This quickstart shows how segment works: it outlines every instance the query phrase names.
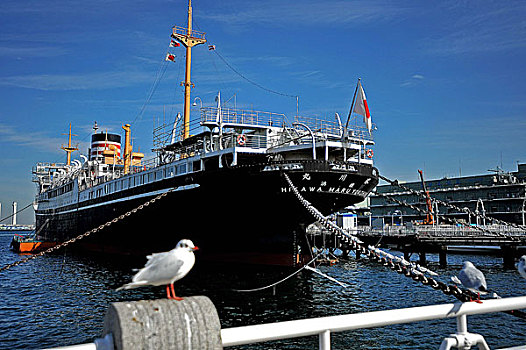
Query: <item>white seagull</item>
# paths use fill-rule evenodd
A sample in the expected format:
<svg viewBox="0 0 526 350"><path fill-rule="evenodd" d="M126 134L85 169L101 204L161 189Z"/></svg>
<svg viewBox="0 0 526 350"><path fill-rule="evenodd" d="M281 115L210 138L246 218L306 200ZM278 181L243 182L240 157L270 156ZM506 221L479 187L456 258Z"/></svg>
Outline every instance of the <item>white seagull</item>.
<svg viewBox="0 0 526 350"><path fill-rule="evenodd" d="M462 270L459 272L458 279L456 276L451 279L456 283L460 282L463 285L469 290L477 294L478 298L477 302L481 303L480 298L481 291L485 295L487 291L487 286L486 282L485 277L482 272L475 267L470 261L464 261Z"/></svg>
<svg viewBox="0 0 526 350"><path fill-rule="evenodd" d="M523 278L526 278L526 255L523 255L519 260L518 265L517 263L517 268L520 274Z"/></svg>
<svg viewBox="0 0 526 350"><path fill-rule="evenodd" d="M167 252L157 253L147 256L148 261L144 267L138 271L133 278L131 283L126 284L118 288L117 290L138 288L144 286L151 285L155 286L166 285L167 299L183 300L175 295L173 283L187 275L194 265L195 261L194 251L200 249L195 246L191 240L185 239L179 241L175 248Z"/></svg>

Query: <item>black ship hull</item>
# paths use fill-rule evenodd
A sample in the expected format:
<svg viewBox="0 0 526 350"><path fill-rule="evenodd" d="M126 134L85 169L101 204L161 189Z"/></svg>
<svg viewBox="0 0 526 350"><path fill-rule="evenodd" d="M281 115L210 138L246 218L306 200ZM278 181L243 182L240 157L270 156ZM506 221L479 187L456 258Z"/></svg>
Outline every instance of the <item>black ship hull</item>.
<svg viewBox="0 0 526 350"><path fill-rule="evenodd" d="M160 194L174 188L169 194L146 207L72 245L73 249L96 251L106 254L123 254L144 255L154 252L171 250L181 238L188 238L201 248L200 257L203 261L293 266L301 262L309 255L304 228L315 220L293 193L282 173L287 173L304 198L326 215L363 200L378 183L378 171L370 165L311 160L312 161L278 162L220 168L203 171L147 184L103 196L98 198L53 209L36 211L36 223L40 238L47 241L63 242L109 221L137 207Z"/></svg>

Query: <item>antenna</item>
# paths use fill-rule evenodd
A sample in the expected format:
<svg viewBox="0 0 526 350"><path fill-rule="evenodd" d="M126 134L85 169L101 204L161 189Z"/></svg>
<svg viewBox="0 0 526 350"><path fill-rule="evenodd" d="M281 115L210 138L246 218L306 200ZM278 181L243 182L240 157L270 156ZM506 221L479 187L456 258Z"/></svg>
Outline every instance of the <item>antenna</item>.
<svg viewBox="0 0 526 350"><path fill-rule="evenodd" d="M174 26L173 29L172 38L176 39L186 47L186 66L185 81L180 84L185 87L184 119L184 134L183 138L185 139L189 137L190 114L190 96L191 88L196 86L190 81L191 71L191 48L197 45L206 43L205 33L192 30L192 11L191 0L189 0L188 7L188 24L187 28Z"/></svg>
<svg viewBox="0 0 526 350"><path fill-rule="evenodd" d="M71 162L71 153L77 150L78 150L78 144L75 145L75 147L72 146L71 141L71 137L74 136L79 136L75 134L71 134L71 124L70 122L69 129L69 133L67 134L61 134L64 135L69 135L68 141L68 145L67 146L63 145L61 147L67 154L67 165L69 166ZM96 127L96 122L95 125Z"/></svg>

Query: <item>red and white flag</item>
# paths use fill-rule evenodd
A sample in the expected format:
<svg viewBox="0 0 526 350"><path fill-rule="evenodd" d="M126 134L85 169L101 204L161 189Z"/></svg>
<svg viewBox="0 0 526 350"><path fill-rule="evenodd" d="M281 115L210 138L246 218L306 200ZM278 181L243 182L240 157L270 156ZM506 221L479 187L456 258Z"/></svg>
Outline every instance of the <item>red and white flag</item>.
<svg viewBox="0 0 526 350"><path fill-rule="evenodd" d="M369 108L367 103L365 94L360 82L358 82L358 86L357 97L355 103L355 105L353 111L354 112L360 115L364 116L364 121L366 125L369 132L371 132L372 127L372 123Z"/></svg>
<svg viewBox="0 0 526 350"><path fill-rule="evenodd" d="M172 47L179 47L180 45L181 44L174 40L171 40L171 42L169 46Z"/></svg>
<svg viewBox="0 0 526 350"><path fill-rule="evenodd" d="M212 51L216 49L216 46L214 45L209 45L208 48L211 52Z"/></svg>
<svg viewBox="0 0 526 350"><path fill-rule="evenodd" d="M165 58L165 61L170 61L175 62L175 55L168 53L167 54Z"/></svg>

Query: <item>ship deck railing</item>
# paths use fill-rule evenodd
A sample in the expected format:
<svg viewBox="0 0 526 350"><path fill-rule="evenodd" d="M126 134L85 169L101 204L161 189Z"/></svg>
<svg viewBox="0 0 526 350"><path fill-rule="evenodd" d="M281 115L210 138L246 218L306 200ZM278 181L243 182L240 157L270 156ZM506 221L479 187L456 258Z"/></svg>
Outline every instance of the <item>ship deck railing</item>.
<svg viewBox="0 0 526 350"><path fill-rule="evenodd" d="M301 130L298 124L301 124L308 127L313 133L320 133L326 135L331 135L338 138L341 138L343 134L344 126L338 122L320 118L316 118L301 116L295 116L295 130ZM373 138L372 134L365 127L361 127L357 125L347 127L349 140L358 140L372 142Z"/></svg>
<svg viewBox="0 0 526 350"><path fill-rule="evenodd" d="M269 112L228 108L224 107L220 108L214 107L203 107L201 110L201 123L204 125L219 125L219 120L223 126L230 127L280 127L284 127L286 124L286 118L284 114Z"/></svg>

